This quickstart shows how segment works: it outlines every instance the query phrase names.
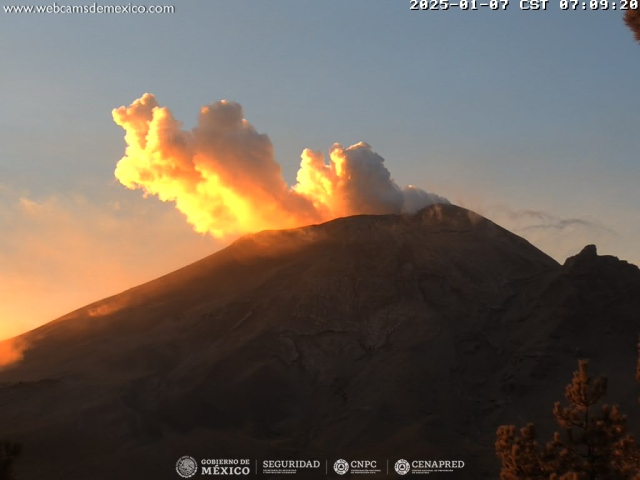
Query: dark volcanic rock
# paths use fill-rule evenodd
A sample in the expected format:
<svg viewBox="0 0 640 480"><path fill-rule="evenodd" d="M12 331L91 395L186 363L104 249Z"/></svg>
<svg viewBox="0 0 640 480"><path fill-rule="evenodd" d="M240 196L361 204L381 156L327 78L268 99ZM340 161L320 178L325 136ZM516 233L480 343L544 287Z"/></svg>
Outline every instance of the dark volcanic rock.
<svg viewBox="0 0 640 480"><path fill-rule="evenodd" d="M623 404L633 418L635 347L640 309L640 275L637 268L611 257L599 257L592 245L561 266L529 243L472 212L450 205L436 205L411 216L357 216L293 230L264 232L243 237L224 250L169 275L81 309L21 337L30 345L23 361L0 373L0 422L5 436L25 444L25 454L19 465L19 479L60 478L106 479L177 478L173 467L180 456L188 454L198 458L298 458L461 459L467 463L459 478L496 478L498 466L493 453L494 431L501 423L539 422L544 434L552 428L552 402L560 399L578 358L591 357L593 370L610 374L610 398Z"/></svg>

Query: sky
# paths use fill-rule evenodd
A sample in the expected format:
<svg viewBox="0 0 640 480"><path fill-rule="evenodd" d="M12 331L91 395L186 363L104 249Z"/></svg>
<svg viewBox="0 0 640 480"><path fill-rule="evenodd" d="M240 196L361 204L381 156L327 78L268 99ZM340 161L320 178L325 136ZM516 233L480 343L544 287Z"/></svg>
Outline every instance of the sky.
<svg viewBox="0 0 640 480"><path fill-rule="evenodd" d="M623 23L621 11L561 11L558 0L548 2L547 10L524 11L512 0L505 11L480 10L410 11L410 1L389 0L307 1L154 1L176 7L173 14L10 14L0 9L0 224L0 339L17 335L95 301L160 276L221 249L249 227L237 228L222 236L214 227L200 228L171 201L162 202L156 193L128 187L113 173L130 145L111 112L149 94L188 130L198 126L203 105L240 105L250 133L264 140L288 187L296 185L303 150L329 153L336 142L345 148L366 141L368 154L383 159L396 186L413 185L483 215L522 236L560 262L594 242L600 251L640 265L640 153L638 81L640 77L640 47Z"/></svg>

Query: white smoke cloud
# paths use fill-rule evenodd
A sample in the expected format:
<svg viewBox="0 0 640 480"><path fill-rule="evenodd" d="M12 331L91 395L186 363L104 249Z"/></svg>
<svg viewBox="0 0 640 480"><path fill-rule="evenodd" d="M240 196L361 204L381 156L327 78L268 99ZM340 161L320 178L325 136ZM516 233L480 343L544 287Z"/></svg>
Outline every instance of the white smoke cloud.
<svg viewBox="0 0 640 480"><path fill-rule="evenodd" d="M219 237L267 229L289 228L356 214L411 213L432 203L449 203L446 199L412 186L401 188L394 182L382 159L367 143L359 143L346 148L338 144L332 146L327 161L322 153L306 149L303 153L296 185L289 187L283 179L280 165L276 161L269 136L260 133L244 118L242 107L235 102L219 101L201 109L196 128L185 130L168 109L160 106L153 95L146 94L128 106L113 110L114 121L125 129L126 151L116 168L115 176L125 186L132 189L139 188L163 201L173 201L196 231Z"/></svg>

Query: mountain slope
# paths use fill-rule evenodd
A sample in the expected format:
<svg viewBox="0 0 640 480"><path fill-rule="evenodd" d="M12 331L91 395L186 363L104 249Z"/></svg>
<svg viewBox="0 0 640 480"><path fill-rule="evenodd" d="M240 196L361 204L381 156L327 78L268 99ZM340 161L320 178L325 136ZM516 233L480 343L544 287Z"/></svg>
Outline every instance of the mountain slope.
<svg viewBox="0 0 640 480"><path fill-rule="evenodd" d="M559 399L579 356L591 356L595 367L614 374L611 393L632 399L640 278L637 268L610 257L599 257L591 247L561 266L524 240L472 212L450 205L435 205L410 216L357 216L293 230L264 232L243 237L224 250L169 275L78 310L21 337L29 346L23 361L0 373L0 424L5 435L26 445L18 478L176 478L174 463L183 454L211 458L384 458L463 459L466 463L462 478L495 478L497 466L491 445L497 424L549 419L553 401Z"/></svg>

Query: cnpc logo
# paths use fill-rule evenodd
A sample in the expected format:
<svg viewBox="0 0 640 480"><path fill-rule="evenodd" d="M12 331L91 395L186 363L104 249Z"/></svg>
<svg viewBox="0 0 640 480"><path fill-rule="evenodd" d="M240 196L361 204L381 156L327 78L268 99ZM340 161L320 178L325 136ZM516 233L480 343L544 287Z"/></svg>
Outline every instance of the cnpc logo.
<svg viewBox="0 0 640 480"><path fill-rule="evenodd" d="M350 463L343 459L338 459L334 464L334 471L339 475L343 475L351 470L353 474L354 473L364 473L364 471L368 471L377 469L377 460L352 460Z"/></svg>
<svg viewBox="0 0 640 480"><path fill-rule="evenodd" d="M373 469L377 468L377 461L375 460L354 460L350 462L350 467L353 469Z"/></svg>
<svg viewBox="0 0 640 480"><path fill-rule="evenodd" d="M342 475L346 474L349 470L349 465L347 461L343 459L338 459L334 464L334 470L338 475Z"/></svg>

